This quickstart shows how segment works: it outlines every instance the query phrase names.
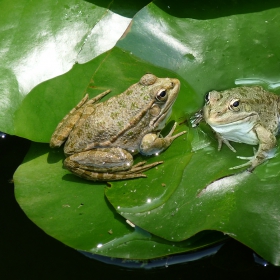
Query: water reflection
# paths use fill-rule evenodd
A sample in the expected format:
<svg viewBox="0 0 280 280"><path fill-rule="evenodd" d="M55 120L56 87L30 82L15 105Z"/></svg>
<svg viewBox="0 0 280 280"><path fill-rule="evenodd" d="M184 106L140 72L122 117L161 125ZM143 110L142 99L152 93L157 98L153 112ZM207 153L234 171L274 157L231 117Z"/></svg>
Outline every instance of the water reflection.
<svg viewBox="0 0 280 280"><path fill-rule="evenodd" d="M255 253L253 253L253 255L255 263L257 263L265 267L269 265L269 263L265 260L259 256Z"/></svg>
<svg viewBox="0 0 280 280"><path fill-rule="evenodd" d="M272 90L276 91L276 90L280 89L280 82L273 82L262 79L256 78L243 78L241 79L236 79L235 82L236 85L251 86L255 85L259 85L267 89L268 90Z"/></svg>
<svg viewBox="0 0 280 280"><path fill-rule="evenodd" d="M87 257L107 264L132 269L151 269L168 267L174 265L183 264L204 259L208 257L212 257L211 260L212 264L221 268L234 271L243 271L255 265L260 265L264 267L271 266L270 263L263 259L249 248L245 246L233 239L228 239L227 241L211 247L192 252L177 254L160 258L147 260L137 260L107 257L83 251L78 251Z"/></svg>
<svg viewBox="0 0 280 280"><path fill-rule="evenodd" d="M184 254L180 254L166 257L157 259L146 260L142 261L138 260L133 260L117 258L114 258L98 255L83 251L78 251L88 257L102 262L108 264L116 265L121 267L130 268L141 268L148 269L160 267L167 267L171 265L180 264L189 262L199 260L203 258L211 256L217 253L219 249L224 245L220 244L213 247L194 252Z"/></svg>
<svg viewBox="0 0 280 280"><path fill-rule="evenodd" d="M0 138L4 139L5 137L6 139L6 134L2 132L0 132Z"/></svg>

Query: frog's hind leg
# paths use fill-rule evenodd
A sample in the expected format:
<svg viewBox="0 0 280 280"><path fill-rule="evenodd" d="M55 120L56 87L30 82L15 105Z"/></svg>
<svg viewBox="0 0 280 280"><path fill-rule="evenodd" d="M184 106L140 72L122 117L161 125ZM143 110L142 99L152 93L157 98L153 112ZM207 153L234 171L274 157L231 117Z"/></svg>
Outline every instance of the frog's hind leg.
<svg viewBox="0 0 280 280"><path fill-rule="evenodd" d="M133 167L129 170L118 172L118 174L133 174L131 173L137 174L143 172L152 168L158 165L163 163L163 161L160 161L145 165L146 163L146 161L142 161L144 162L140 162L132 166ZM144 175L143 173L142 175ZM146 178L146 175L145 176Z"/></svg>
<svg viewBox="0 0 280 280"><path fill-rule="evenodd" d="M84 107L90 104L93 104L97 102L111 91L109 90L106 91L89 100L88 99L89 97L87 93L84 98L63 118L57 126L51 138L50 143L50 147L52 148L56 148L61 146L65 141L69 135L72 130L74 126L81 117L83 113Z"/></svg>
<svg viewBox="0 0 280 280"><path fill-rule="evenodd" d="M139 174L129 174L109 173L99 173L87 170L82 169L80 168L76 168L78 169L71 170L71 172L80 177L88 180L95 181L112 181L130 179L139 178L143 178L147 177L146 175L141 173Z"/></svg>
<svg viewBox="0 0 280 280"><path fill-rule="evenodd" d="M72 129L75 124L80 118L82 114L82 110L79 109L88 101L88 94L86 94L86 96L68 113L60 122L57 126L53 134L52 135L50 142L50 146L51 148L55 148L59 147L64 143Z"/></svg>
<svg viewBox="0 0 280 280"><path fill-rule="evenodd" d="M92 98L86 102L86 105L91 104L93 104L97 102L101 99L106 95L112 91L110 90L106 90L105 92L101 93L98 95ZM88 96L88 94L85 95Z"/></svg>
<svg viewBox="0 0 280 280"><path fill-rule="evenodd" d="M148 177L146 175L141 172L143 172L156 166L163 163L163 161L160 161L145 165L145 160L144 162L140 162L132 167L130 170L114 173L100 173L80 168L76 168L71 170L71 172L80 177L88 180L95 181L111 181L122 180L138 178L144 178Z"/></svg>
<svg viewBox="0 0 280 280"><path fill-rule="evenodd" d="M148 177L146 175L141 172L143 172L156 166L163 163L163 161L153 162L155 163L148 164L144 161L136 164L131 167L131 169L122 171L114 172L98 172L90 170L90 166L89 168L85 166L82 168L76 163L70 159L68 157L64 162L64 167L68 169L74 174L80 177L88 180L97 181L111 181L131 179L138 178L144 178Z"/></svg>

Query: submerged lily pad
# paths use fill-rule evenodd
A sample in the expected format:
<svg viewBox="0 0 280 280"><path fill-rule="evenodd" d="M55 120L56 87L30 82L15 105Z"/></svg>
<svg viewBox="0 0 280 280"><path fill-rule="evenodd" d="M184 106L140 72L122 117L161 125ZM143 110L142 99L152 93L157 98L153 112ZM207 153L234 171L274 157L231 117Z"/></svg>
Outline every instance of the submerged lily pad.
<svg viewBox="0 0 280 280"><path fill-rule="evenodd" d="M187 250L182 244L187 244L191 237L206 230L222 231L252 248L259 254L274 264L279 265L280 246L278 224L280 213L277 201L279 186L278 180L280 163L278 155L256 169L252 174L236 170L232 173L229 168L240 163L235 154L225 147L218 153L216 140L207 125L197 129L189 128L187 118L203 105L204 93L212 89L224 89L234 86L237 79L261 79L276 85L279 81L280 66L279 62L280 48L278 43L279 31L278 15L280 8L274 5L249 2L243 6L239 0L224 4L219 1L208 9L210 4L179 3L175 1L158 1L151 3L136 14L129 29L113 49L82 65L76 65L69 73L41 84L32 90L24 100L14 116L16 134L40 142L48 142L55 127L64 115L88 92L91 97L109 88L113 90L110 96L121 92L147 72L151 72L160 77L178 77L181 82L181 91L173 109L170 121L179 121L178 131L187 130L188 134L175 140L169 149L158 156L147 158L148 163L164 159L164 164L147 172L148 178L111 183L111 187L106 187L106 195L114 207L107 203L103 195L104 184L97 184L80 180L61 168L61 162L52 165L51 153L47 156L48 150L44 144L38 144L15 174L16 196L21 206L30 218L52 236L73 247L112 256L122 256L128 258L150 258L164 254L170 244L180 247L176 252ZM146 248L149 234L163 245L159 251L147 251L145 256L133 255L135 245ZM252 146L234 143L238 155L249 156L253 153ZM150 233L139 231L133 233L119 214ZM123 241L128 236L138 237L142 238L125 249ZM121 245L112 246L111 253L107 250L113 243L109 230L116 233ZM105 251L97 250L98 243L108 244ZM53 199L48 200L48 188ZM71 192L66 196L67 186ZM80 209L89 209L84 214ZM47 218L42 219L45 211ZM205 245L210 242L206 238ZM83 206L92 204L89 208ZM111 229L110 224L117 229Z"/></svg>

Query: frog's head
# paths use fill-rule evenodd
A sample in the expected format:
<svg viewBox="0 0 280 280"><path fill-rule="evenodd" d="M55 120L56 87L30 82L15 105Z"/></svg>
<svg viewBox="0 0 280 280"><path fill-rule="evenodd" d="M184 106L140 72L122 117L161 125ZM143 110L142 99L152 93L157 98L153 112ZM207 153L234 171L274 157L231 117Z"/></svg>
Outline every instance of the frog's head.
<svg viewBox="0 0 280 280"><path fill-rule="evenodd" d="M252 117L257 115L256 110L256 101L255 94L252 94L252 88L246 87L241 87L239 88L234 88L227 90L219 92L214 90L206 94L205 99L205 105L203 109L204 117L207 123L213 126L218 126L232 123L241 122L248 122L252 120Z"/></svg>
<svg viewBox="0 0 280 280"><path fill-rule="evenodd" d="M150 127L160 130L165 126L166 121L170 115L172 110L172 107L178 95L180 88L180 81L175 78L159 78L152 74L145 74L141 79L139 83L144 86L149 88L149 95L152 102L149 111L150 117L151 115Z"/></svg>

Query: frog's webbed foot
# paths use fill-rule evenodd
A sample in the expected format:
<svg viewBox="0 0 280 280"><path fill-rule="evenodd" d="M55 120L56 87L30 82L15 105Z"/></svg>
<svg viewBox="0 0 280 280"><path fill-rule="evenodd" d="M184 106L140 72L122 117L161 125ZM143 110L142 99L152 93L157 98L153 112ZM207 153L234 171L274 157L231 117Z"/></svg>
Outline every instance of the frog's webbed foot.
<svg viewBox="0 0 280 280"><path fill-rule="evenodd" d="M232 145L231 145L229 141L220 135L219 133L215 132L218 142L218 151L220 151L222 147L223 143L228 147L231 151L236 152L236 151Z"/></svg>
<svg viewBox="0 0 280 280"><path fill-rule="evenodd" d="M164 162L162 161L158 161L160 162L153 162L155 163L145 165L146 162L141 162L133 166L132 167L131 169L114 173L107 172L105 173L100 172L96 172L78 167L74 168L72 167L70 171L76 175L82 178L93 181L111 181L122 180L138 178L144 178L148 177L146 175L141 172L143 172L156 166ZM67 166L67 162L65 166L68 170Z"/></svg>
<svg viewBox="0 0 280 280"><path fill-rule="evenodd" d="M139 175L138 173L134 174L122 174L122 172L118 173L100 173L87 170L80 168L75 168L77 169L72 169L71 172L78 176L87 180L96 181L111 181L122 180L138 178L144 178L148 177L146 175L141 173Z"/></svg>
<svg viewBox="0 0 280 280"><path fill-rule="evenodd" d="M268 153L264 152L256 151L255 147L254 149L253 147L254 152L254 156L249 157L237 156L237 158L244 160L248 160L246 163L236 166L230 168L231 170L235 169L239 169L244 167L248 167L249 165L248 171L251 172L259 165L263 163L269 157Z"/></svg>
<svg viewBox="0 0 280 280"><path fill-rule="evenodd" d="M83 111L85 107L86 106L97 102L107 94L111 91L109 90L106 91L89 100L89 97L87 93L78 104L60 121L55 130L50 140L50 147L52 148L56 148L61 146L66 140L75 125L79 120L83 114Z"/></svg>
<svg viewBox="0 0 280 280"><path fill-rule="evenodd" d="M204 120L203 113L203 109L200 109L200 110L196 112L193 116L190 117L190 122L192 126L193 127L197 127L201 121L202 122Z"/></svg>
<svg viewBox="0 0 280 280"><path fill-rule="evenodd" d="M250 171L252 171L256 166L260 164L261 163L256 163L256 156L257 154L255 148L254 151L255 156L247 157L238 156L236 157L243 160L247 160L249 161L245 163L237 166L232 167L228 168L231 170L238 169L249 166L251 167L247 170ZM225 144L231 151L236 152L236 151L229 141L223 137L219 133L215 132L216 136L218 140L218 151L220 151L223 144Z"/></svg>
<svg viewBox="0 0 280 280"><path fill-rule="evenodd" d="M146 164L146 161L142 161L144 162L140 162L134 165L133 165L131 169L126 171L122 171L118 172L118 174L123 175L131 175L129 174L141 175L141 177L148 177L144 174L142 174L140 173L148 170L158 165L163 163L163 161L160 161L149 164Z"/></svg>
<svg viewBox="0 0 280 280"><path fill-rule="evenodd" d="M165 139L169 139L167 140L171 141L169 145L171 144L173 140L186 133L186 131L183 131L172 136L172 135L174 132L177 125L177 122L175 122L172 128L166 137L163 138Z"/></svg>
<svg viewBox="0 0 280 280"><path fill-rule="evenodd" d="M251 166L248 170L249 171L251 171L256 167L252 168L252 164L254 158L255 158L254 156L250 157L243 157L237 156L237 158L245 160L249 160L249 161L243 164L236 166L228 168L231 170L238 169L249 166Z"/></svg>
<svg viewBox="0 0 280 280"><path fill-rule="evenodd" d="M140 148L140 152L145 155L157 155L169 147L173 141L173 140L186 133L186 131L183 131L174 135L172 135L175 130L177 123L175 122L172 128L169 133L165 137L161 137L157 134L156 133L152 133L146 134L143 138L141 142Z"/></svg>

